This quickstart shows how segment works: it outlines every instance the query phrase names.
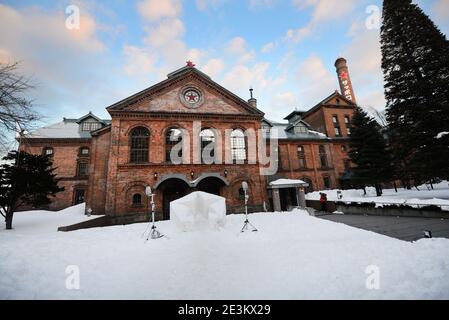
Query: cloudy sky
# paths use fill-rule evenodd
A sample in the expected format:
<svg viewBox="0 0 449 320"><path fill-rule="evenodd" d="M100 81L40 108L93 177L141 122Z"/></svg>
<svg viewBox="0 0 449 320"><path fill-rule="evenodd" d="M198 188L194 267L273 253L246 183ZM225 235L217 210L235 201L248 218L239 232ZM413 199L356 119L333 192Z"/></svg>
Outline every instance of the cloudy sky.
<svg viewBox="0 0 449 320"><path fill-rule="evenodd" d="M249 98L248 88L253 87L261 109L270 119L280 120L295 108L307 110L338 88L334 65L336 58L343 55L348 61L358 103L380 109L384 107L379 41L379 31L376 27L376 5L380 10L381 0L157 0L32 1L0 1L0 62L20 61L22 73L32 76L37 88L29 93L47 118L46 122L59 121L63 116L76 118L90 111L108 119L106 107L165 78L168 73L185 65L185 61L189 59L216 81L245 99ZM449 0L422 0L418 2L445 34L449 33ZM80 28L67 28L67 20L73 11L66 11L69 5L76 5L80 10Z"/></svg>

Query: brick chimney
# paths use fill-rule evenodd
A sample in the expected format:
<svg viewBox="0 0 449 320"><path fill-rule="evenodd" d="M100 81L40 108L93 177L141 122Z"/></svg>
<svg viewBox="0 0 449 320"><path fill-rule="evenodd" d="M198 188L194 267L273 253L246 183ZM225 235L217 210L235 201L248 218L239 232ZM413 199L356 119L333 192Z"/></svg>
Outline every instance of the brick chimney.
<svg viewBox="0 0 449 320"><path fill-rule="evenodd" d="M356 103L356 99L352 84L350 77L346 59L342 58L340 58L336 60L335 65L339 81L341 94L354 103Z"/></svg>
<svg viewBox="0 0 449 320"><path fill-rule="evenodd" d="M253 92L254 90L252 87L250 90L250 100L249 98L248 102L252 107L257 108L257 98L256 100L253 96Z"/></svg>

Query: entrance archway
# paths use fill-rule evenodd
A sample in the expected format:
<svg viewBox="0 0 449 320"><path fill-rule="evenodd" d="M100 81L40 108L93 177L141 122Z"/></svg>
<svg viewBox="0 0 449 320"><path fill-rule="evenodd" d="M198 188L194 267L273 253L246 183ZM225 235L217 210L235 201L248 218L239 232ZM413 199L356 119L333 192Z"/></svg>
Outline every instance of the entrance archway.
<svg viewBox="0 0 449 320"><path fill-rule="evenodd" d="M226 184L223 180L216 177L209 177L202 179L197 185L197 190L220 196L221 195L221 191L224 186L226 186Z"/></svg>
<svg viewBox="0 0 449 320"><path fill-rule="evenodd" d="M158 190L161 190L163 199L162 200L163 220L170 220L170 202L174 201L183 197L188 194L190 187L186 182L180 179L173 178L175 179L170 179L166 180L158 186Z"/></svg>

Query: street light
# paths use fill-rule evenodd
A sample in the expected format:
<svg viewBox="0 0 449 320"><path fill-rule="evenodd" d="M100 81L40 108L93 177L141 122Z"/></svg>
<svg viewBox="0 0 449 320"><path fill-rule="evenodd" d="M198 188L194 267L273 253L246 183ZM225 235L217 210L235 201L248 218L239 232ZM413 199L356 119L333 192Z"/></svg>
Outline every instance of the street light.
<svg viewBox="0 0 449 320"><path fill-rule="evenodd" d="M249 190L248 184L245 180L243 183L242 181L242 188L244 192L245 210L245 220L243 228L242 227L241 232L245 232L245 231L249 230L250 226L252 228L251 231L253 232L257 232L258 230L249 222L248 217L248 199L249 201L248 188Z"/></svg>
<svg viewBox="0 0 449 320"><path fill-rule="evenodd" d="M151 230L146 238L147 242L150 238L154 240L157 239L162 238L164 235L159 232L156 227L155 222L155 209L154 194L150 186L146 186L145 193L150 200L151 210L151 223L152 225ZM148 228L147 226L147 228L143 235L147 232Z"/></svg>

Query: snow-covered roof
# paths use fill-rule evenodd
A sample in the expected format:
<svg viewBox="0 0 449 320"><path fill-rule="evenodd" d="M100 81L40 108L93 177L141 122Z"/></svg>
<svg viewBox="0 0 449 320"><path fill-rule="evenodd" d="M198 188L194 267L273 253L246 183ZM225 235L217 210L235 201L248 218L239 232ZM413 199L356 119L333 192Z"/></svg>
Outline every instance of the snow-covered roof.
<svg viewBox="0 0 449 320"><path fill-rule="evenodd" d="M270 187L279 188L284 188L303 187L307 187L308 185L308 183L302 180L290 179L279 179L269 183Z"/></svg>
<svg viewBox="0 0 449 320"><path fill-rule="evenodd" d="M281 123L265 119L266 122L272 125L270 132L270 138L276 138L276 134L278 139L285 140L313 140L322 139L324 140L329 139L326 134L311 130L306 133L295 133L291 128L291 123ZM267 132L264 132L265 137L267 138ZM300 121L308 125L304 121Z"/></svg>
<svg viewBox="0 0 449 320"><path fill-rule="evenodd" d="M91 138L91 132L87 131L81 131L79 121L83 118L77 119L68 119L64 118L63 121L40 128L26 135L26 138L31 139L87 139ZM102 126L107 125L111 123L111 120L101 120Z"/></svg>

